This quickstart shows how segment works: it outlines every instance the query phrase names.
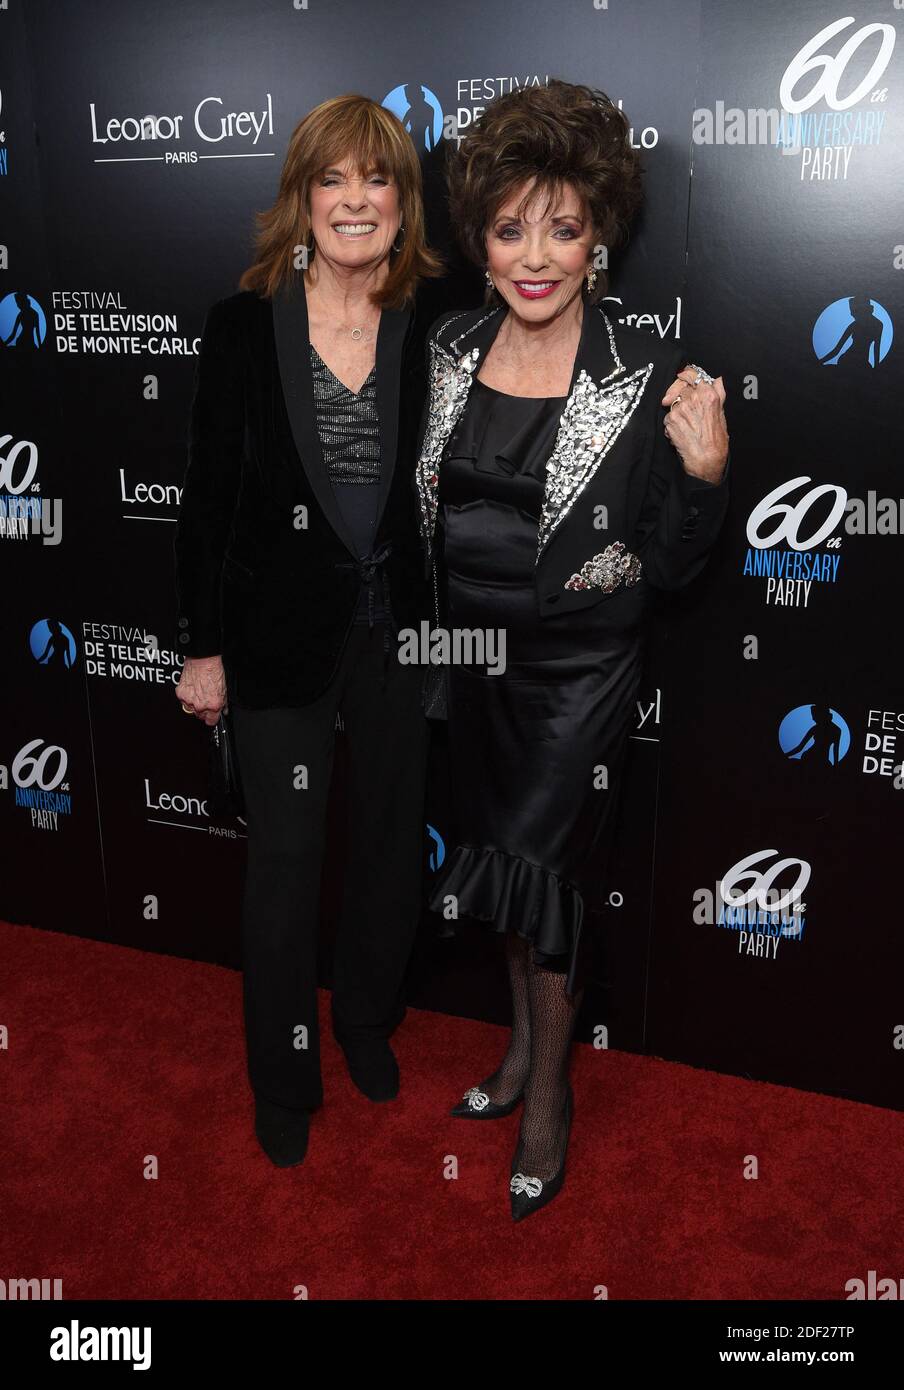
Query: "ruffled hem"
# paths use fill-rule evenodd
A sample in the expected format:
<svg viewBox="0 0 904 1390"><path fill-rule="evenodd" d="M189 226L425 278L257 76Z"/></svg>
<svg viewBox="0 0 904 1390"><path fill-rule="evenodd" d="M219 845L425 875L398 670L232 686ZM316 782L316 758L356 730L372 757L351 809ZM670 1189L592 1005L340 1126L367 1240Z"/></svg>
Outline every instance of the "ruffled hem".
<svg viewBox="0 0 904 1390"><path fill-rule="evenodd" d="M429 910L443 913L445 897L455 895L459 914L494 923L498 931L512 930L533 943L537 964L562 967L564 957L570 982L574 977L584 909L582 894L575 885L546 869L500 850L461 845L452 852L428 899Z"/></svg>

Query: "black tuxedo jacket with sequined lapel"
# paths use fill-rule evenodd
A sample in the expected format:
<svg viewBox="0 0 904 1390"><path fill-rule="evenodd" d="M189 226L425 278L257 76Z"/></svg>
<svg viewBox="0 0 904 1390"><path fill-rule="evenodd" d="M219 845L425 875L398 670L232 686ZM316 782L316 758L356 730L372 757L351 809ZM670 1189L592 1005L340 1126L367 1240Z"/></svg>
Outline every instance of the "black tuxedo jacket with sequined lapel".
<svg viewBox="0 0 904 1390"><path fill-rule="evenodd" d="M720 483L710 484L688 474L662 428L666 410L659 402L679 370L694 360L680 344L664 343L642 329L614 326L600 305L586 305L569 393L552 451L548 459L535 569L535 584L540 616L546 617L607 602L600 618L631 626L644 609L650 588L675 589L689 583L702 569L724 519L728 498L728 463ZM455 447L457 426L462 417L472 384L508 311L501 307L442 315L429 332L429 399L415 476L422 536L428 549L434 542L441 459L448 443Z"/></svg>
<svg viewBox="0 0 904 1390"><path fill-rule="evenodd" d="M222 655L233 699L253 707L308 704L324 690L336 667L355 612L362 576L323 462L316 420L305 295L300 275L271 301L247 290L216 302L206 316L196 370L186 470L174 546L178 605L177 644L183 656ZM376 346L376 389L383 463L373 555L383 554L393 614L399 626L411 626L430 613L412 481L426 394L424 309L420 298L413 310L382 310Z"/></svg>

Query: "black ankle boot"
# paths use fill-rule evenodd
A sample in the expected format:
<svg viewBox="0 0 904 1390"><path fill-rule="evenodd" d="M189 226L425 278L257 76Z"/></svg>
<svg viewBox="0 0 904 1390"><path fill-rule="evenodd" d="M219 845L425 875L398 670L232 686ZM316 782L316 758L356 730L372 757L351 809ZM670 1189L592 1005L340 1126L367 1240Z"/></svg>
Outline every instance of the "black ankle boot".
<svg viewBox="0 0 904 1390"><path fill-rule="evenodd" d="M304 1161L308 1145L310 1111L290 1109L276 1104L261 1096L255 1095L255 1134L263 1150L277 1167L297 1166Z"/></svg>
<svg viewBox="0 0 904 1390"><path fill-rule="evenodd" d="M376 1102L388 1101L397 1097L400 1083L398 1063L388 1041L384 1039L370 1039L365 1043L357 1042L351 1045L340 1044L345 1055L350 1077L357 1088L370 1100Z"/></svg>

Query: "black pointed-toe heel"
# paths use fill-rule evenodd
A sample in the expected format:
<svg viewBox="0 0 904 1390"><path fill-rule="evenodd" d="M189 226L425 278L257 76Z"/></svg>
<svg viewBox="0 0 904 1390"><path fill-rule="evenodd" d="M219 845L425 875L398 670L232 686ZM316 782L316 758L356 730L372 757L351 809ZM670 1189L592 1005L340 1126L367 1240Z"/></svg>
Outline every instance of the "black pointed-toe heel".
<svg viewBox="0 0 904 1390"><path fill-rule="evenodd" d="M499 1119L511 1114L523 1098L523 1089L508 1103L498 1104L490 1100L487 1094L478 1086L470 1088L450 1113L455 1118L486 1120Z"/></svg>
<svg viewBox="0 0 904 1390"><path fill-rule="evenodd" d="M551 1202L561 1189L565 1180L566 1159L573 1109L573 1093L569 1084L564 1107L565 1131L565 1147L560 1168L552 1178L545 1180L516 1171L512 1171L510 1181L510 1201L513 1220L519 1221ZM513 1160L512 1169L516 1166Z"/></svg>

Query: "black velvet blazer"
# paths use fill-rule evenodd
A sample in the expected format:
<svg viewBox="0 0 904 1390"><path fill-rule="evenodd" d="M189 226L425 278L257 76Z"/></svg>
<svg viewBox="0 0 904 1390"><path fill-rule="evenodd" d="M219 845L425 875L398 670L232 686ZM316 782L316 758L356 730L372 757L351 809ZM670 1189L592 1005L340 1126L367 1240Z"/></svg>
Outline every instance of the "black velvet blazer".
<svg viewBox="0 0 904 1390"><path fill-rule="evenodd" d="M701 572L724 519L728 501L728 462L718 485L689 476L663 430L665 412L660 400L680 369L694 360L683 345L662 341L640 328L613 325L601 305L585 305L581 335L567 400L546 469L546 480L535 564L535 590L539 617L547 619L578 609L598 607L600 625L635 627L645 612L651 589L680 589ZM422 536L427 547L434 543L442 455L464 413L469 391L507 312L502 307L443 314L428 333L430 388L428 411L415 474ZM700 362L715 377L720 371Z"/></svg>
<svg viewBox="0 0 904 1390"><path fill-rule="evenodd" d="M177 601L177 649L187 658L222 654L231 698L255 708L308 704L325 689L337 665L363 582L351 537L347 534L322 460L314 403L305 294L300 274L270 301L248 290L216 302L206 316L196 370L188 443L188 456L174 545ZM399 626L414 625L431 611L417 523L413 471L425 396L425 323L420 299L413 310L382 310L376 345L376 388L383 461L373 555L383 554L393 614Z"/></svg>

